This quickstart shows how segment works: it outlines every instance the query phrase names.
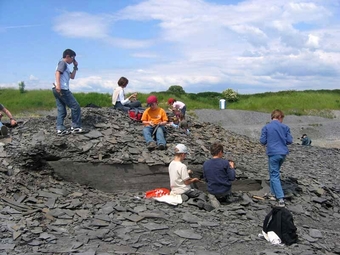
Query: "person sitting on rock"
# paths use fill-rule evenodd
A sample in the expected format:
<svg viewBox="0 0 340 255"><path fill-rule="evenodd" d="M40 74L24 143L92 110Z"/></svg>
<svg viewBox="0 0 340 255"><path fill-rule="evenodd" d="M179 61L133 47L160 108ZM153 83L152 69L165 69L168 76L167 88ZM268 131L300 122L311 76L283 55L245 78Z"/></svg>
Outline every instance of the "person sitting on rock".
<svg viewBox="0 0 340 255"><path fill-rule="evenodd" d="M216 142L211 145L210 150L212 158L203 163L203 176L206 182L208 192L216 197L217 200L222 203L230 203L236 200L232 196L231 190L232 186L232 183L235 179L235 165L233 161L229 160L223 159L223 145L217 142Z"/></svg>
<svg viewBox="0 0 340 255"><path fill-rule="evenodd" d="M310 146L312 142L311 139L306 135L308 134L303 134L301 138L299 138L301 141L301 145L308 146Z"/></svg>
<svg viewBox="0 0 340 255"><path fill-rule="evenodd" d="M177 117L181 118L180 119L180 120L185 119L186 109L186 105L184 103L173 98L169 98L168 101L168 105L170 106L169 110L173 111ZM178 112L179 110L180 112L180 113ZM181 115L179 116L176 115Z"/></svg>
<svg viewBox="0 0 340 255"><path fill-rule="evenodd" d="M155 149L156 147L160 150L164 150L166 147L166 141L165 137L166 131L165 126L168 122L168 118L164 109L158 107L158 100L156 96L150 95L147 99L147 103L149 107L145 110L142 116L141 120L144 126L143 130L143 134L147 144L147 148L150 150ZM153 136L155 135L156 141L154 140Z"/></svg>
<svg viewBox="0 0 340 255"><path fill-rule="evenodd" d="M10 125L12 126L16 126L17 124L16 120L13 117L10 111L1 104L0 105L0 111L6 114L6 115L10 120ZM0 112L0 128L1 136L4 137L8 135L8 130L6 126L5 127L1 121L1 119L3 115Z"/></svg>
<svg viewBox="0 0 340 255"><path fill-rule="evenodd" d="M137 100L136 101L137 93L134 93L127 98L125 99L124 89L128 84L128 79L124 77L121 77L118 81L118 87L115 88L113 92L112 99L112 104L114 105L114 109L118 109L123 111L127 113L130 108L136 108L141 107L141 102Z"/></svg>
<svg viewBox="0 0 340 255"><path fill-rule="evenodd" d="M210 210L214 209L206 201L206 195L204 192L197 189L192 189L191 185L201 181L197 178L192 178L188 175L193 171L187 169L187 166L183 163L182 163L188 153L187 147L183 144L177 144L175 147L175 154L174 158L169 165L169 172L170 182L171 194L177 195L181 195L183 200L186 201L190 198L195 198L196 200L197 206L203 209Z"/></svg>

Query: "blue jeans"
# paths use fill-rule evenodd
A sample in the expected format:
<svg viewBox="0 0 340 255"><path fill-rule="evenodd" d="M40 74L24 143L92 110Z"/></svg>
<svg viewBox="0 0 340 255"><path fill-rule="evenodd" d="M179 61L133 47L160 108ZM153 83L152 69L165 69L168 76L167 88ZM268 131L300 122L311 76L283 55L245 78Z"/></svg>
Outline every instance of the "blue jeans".
<svg viewBox="0 0 340 255"><path fill-rule="evenodd" d="M67 114L66 106L67 106L71 109L72 127L77 128L82 126L81 119L81 109L79 104L72 94L69 90L61 90L61 93L57 93L57 92L54 87L52 90L55 98L58 112L57 121L57 130L65 130L66 128L64 125L64 120Z"/></svg>
<svg viewBox="0 0 340 255"><path fill-rule="evenodd" d="M270 179L270 186L271 192L277 199L281 199L285 197L284 196L283 190L281 185L280 174L280 168L283 163L285 159L286 155L270 155L272 156L268 156L269 173Z"/></svg>
<svg viewBox="0 0 340 255"><path fill-rule="evenodd" d="M157 129L156 133L156 137L157 145L163 144L161 145L166 145L165 134L166 133L165 128L164 126L159 126ZM143 133L146 143L149 144L150 142L154 142L152 135L153 131L154 131L155 127L149 126L145 126L143 129Z"/></svg>

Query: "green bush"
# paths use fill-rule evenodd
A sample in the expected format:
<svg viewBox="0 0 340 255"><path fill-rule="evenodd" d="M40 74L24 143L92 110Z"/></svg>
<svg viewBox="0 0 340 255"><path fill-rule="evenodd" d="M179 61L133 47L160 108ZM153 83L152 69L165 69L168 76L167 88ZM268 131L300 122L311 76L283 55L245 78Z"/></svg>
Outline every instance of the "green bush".
<svg viewBox="0 0 340 255"><path fill-rule="evenodd" d="M181 86L177 85L172 85L172 87L171 85L167 91L168 93L172 93L176 95L186 94L185 93L185 92L183 88Z"/></svg>
<svg viewBox="0 0 340 255"><path fill-rule="evenodd" d="M229 102L237 102L239 98L237 92L229 88L228 89L223 91L222 94L225 99Z"/></svg>
<svg viewBox="0 0 340 255"><path fill-rule="evenodd" d="M25 93L25 84L22 80L20 83L19 81L19 85L18 83L20 93Z"/></svg>

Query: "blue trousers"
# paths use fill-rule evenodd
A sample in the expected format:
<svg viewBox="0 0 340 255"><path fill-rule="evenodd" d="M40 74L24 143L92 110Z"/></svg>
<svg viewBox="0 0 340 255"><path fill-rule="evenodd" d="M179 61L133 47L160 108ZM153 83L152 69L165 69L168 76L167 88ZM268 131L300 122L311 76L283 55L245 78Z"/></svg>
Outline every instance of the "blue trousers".
<svg viewBox="0 0 340 255"><path fill-rule="evenodd" d="M270 186L271 192L274 196L275 194L276 199L280 199L284 198L284 193L281 185L280 174L280 169L285 159L286 155L270 155L272 156L268 156L269 173L270 179Z"/></svg>
<svg viewBox="0 0 340 255"><path fill-rule="evenodd" d="M165 128L164 126L160 126L157 128L156 135L156 139L157 145L163 144L161 145L166 145L165 134L166 133ZM154 141L152 135L152 134L154 131L155 127L149 126L145 126L143 129L143 133L145 140L147 144Z"/></svg>
<svg viewBox="0 0 340 255"><path fill-rule="evenodd" d="M82 127L81 118L81 109L79 104L72 94L69 90L61 90L61 93L57 93L57 92L54 87L52 90L54 96L56 100L57 109L58 113L57 118L57 130L65 130L66 128L64 125L64 120L67 114L66 106L70 108L71 110L72 127L76 128L81 127Z"/></svg>

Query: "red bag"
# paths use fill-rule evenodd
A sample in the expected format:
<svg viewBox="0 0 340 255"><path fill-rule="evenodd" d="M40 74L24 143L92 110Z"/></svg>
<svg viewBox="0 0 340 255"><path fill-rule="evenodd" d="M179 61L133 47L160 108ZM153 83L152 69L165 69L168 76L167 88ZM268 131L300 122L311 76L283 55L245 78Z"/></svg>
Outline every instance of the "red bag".
<svg viewBox="0 0 340 255"><path fill-rule="evenodd" d="M129 110L128 112L130 119L134 120L135 121L141 121L142 115L144 113L137 111L137 112L134 110Z"/></svg>
<svg viewBox="0 0 340 255"><path fill-rule="evenodd" d="M145 198L160 197L165 195L169 195L170 194L170 190L169 190L165 188L157 188L153 190L146 191L145 196Z"/></svg>

